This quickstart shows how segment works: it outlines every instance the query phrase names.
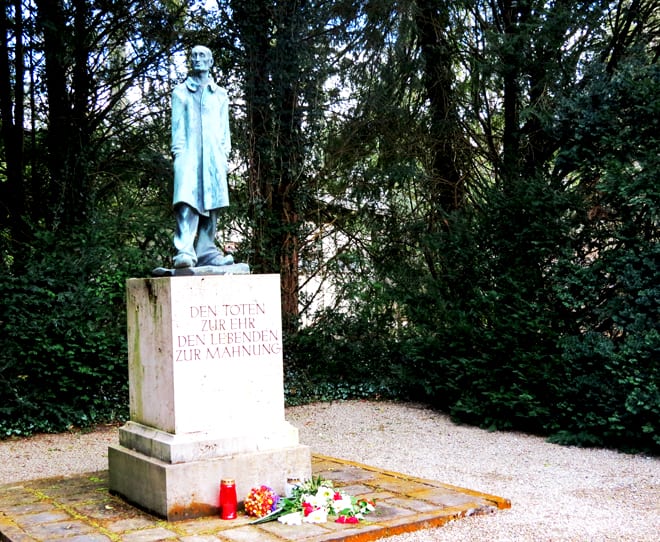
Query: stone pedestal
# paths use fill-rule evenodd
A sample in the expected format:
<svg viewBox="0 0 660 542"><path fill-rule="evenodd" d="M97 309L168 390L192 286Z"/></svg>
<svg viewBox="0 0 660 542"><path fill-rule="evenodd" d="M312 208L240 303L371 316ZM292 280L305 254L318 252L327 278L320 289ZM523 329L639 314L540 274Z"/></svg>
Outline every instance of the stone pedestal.
<svg viewBox="0 0 660 542"><path fill-rule="evenodd" d="M130 419L119 431L119 444L109 447L110 490L136 505L169 520L217 514L219 486L222 478L235 478L239 500L243 499L252 487L265 483L283 495L287 478L305 479L311 477L311 456L309 448L299 444L297 429L284 420L284 408L279 275L222 275L133 279L127 282Z"/></svg>

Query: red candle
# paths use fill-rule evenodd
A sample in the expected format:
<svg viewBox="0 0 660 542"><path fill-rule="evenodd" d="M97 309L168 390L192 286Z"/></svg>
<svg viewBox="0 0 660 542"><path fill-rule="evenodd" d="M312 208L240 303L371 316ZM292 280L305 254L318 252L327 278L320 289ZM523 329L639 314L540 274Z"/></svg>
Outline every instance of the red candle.
<svg viewBox="0 0 660 542"><path fill-rule="evenodd" d="M237 498L235 482L233 479L221 479L220 490L219 504L221 511L221 519L235 519L237 516Z"/></svg>

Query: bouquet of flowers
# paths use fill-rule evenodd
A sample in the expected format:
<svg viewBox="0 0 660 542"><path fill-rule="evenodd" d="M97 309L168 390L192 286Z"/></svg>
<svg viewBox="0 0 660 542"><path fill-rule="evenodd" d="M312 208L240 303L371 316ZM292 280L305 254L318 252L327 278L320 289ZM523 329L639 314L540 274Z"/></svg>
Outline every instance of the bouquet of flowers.
<svg viewBox="0 0 660 542"><path fill-rule="evenodd" d="M334 489L332 482L317 477L302 483L292 489L290 497L277 498L271 512L258 517L253 524L276 520L287 525L299 525L303 523L324 523L330 517L339 523L358 523L367 514L375 510L375 503L366 499L358 499ZM248 501L246 498L246 511L250 514L248 510ZM256 488L251 491L251 496Z"/></svg>
<svg viewBox="0 0 660 542"><path fill-rule="evenodd" d="M263 485L258 487L252 488L245 500L244 505L245 510L248 515L260 518L267 516L277 509L279 497L270 487Z"/></svg>

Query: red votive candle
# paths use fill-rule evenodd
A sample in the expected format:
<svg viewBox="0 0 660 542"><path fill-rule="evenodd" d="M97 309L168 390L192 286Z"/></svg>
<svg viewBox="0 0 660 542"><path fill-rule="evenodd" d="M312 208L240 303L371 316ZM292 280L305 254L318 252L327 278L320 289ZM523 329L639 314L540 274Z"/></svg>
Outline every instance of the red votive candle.
<svg viewBox="0 0 660 542"><path fill-rule="evenodd" d="M237 498L235 482L233 479L221 479L220 489L219 504L221 511L221 519L229 520L237 518Z"/></svg>

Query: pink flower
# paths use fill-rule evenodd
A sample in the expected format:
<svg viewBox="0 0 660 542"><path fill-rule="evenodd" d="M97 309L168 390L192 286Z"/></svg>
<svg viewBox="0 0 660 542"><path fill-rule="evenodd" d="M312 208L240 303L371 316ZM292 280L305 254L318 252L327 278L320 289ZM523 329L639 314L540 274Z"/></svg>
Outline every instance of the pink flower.
<svg viewBox="0 0 660 542"><path fill-rule="evenodd" d="M359 519L357 517L353 516L349 516L341 515L336 520L337 523L346 524L355 524L359 523Z"/></svg>

